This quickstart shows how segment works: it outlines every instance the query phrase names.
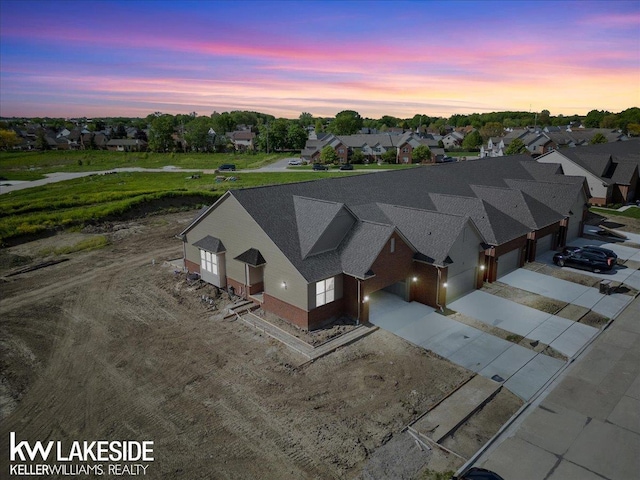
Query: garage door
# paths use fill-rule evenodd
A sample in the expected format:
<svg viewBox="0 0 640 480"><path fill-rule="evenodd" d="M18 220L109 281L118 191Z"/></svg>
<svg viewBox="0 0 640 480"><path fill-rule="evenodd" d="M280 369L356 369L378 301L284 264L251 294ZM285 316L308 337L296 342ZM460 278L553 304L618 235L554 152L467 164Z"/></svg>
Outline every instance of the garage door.
<svg viewBox="0 0 640 480"><path fill-rule="evenodd" d="M551 250L552 248L553 239L554 235L550 234L541 238L537 240L536 247L536 257L537 257Z"/></svg>
<svg viewBox="0 0 640 480"><path fill-rule="evenodd" d="M406 301L408 301L408 297L407 286L406 282L398 282L389 286L385 287L383 290L396 295Z"/></svg>
<svg viewBox="0 0 640 480"><path fill-rule="evenodd" d="M518 268L519 268L520 253L520 249L518 248L500 256L497 260L498 261L497 278L505 275Z"/></svg>
<svg viewBox="0 0 640 480"><path fill-rule="evenodd" d="M447 279L447 290L446 297L447 303L450 303L463 295L475 290L476 278L476 267L464 271L452 277Z"/></svg>
<svg viewBox="0 0 640 480"><path fill-rule="evenodd" d="M572 216L569 220L569 224L567 232L567 238L566 243L569 244L573 240L574 240L580 236L580 219L576 216Z"/></svg>

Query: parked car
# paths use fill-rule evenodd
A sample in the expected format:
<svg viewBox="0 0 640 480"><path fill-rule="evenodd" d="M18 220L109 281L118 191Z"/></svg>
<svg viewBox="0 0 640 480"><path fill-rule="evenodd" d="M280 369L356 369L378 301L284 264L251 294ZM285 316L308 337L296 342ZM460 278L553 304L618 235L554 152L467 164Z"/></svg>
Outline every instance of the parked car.
<svg viewBox="0 0 640 480"><path fill-rule="evenodd" d="M554 255L553 260L555 264L561 267L570 266L577 268L590 270L596 273L603 271L608 271L612 269L617 262L617 255L611 250L596 246L574 247L564 247L563 251Z"/></svg>
<svg viewBox="0 0 640 480"><path fill-rule="evenodd" d="M354 168L352 164L347 163L342 165L341 164L340 170L354 170Z"/></svg>
<svg viewBox="0 0 640 480"><path fill-rule="evenodd" d="M236 165L234 164L223 164L218 167L218 171L236 171Z"/></svg>
<svg viewBox="0 0 640 480"><path fill-rule="evenodd" d="M302 161L299 159L291 159L288 161L288 165L295 166L297 166L302 165Z"/></svg>
<svg viewBox="0 0 640 480"><path fill-rule="evenodd" d="M328 166L318 163L314 163L312 169L312 170L317 171L319 171L328 170Z"/></svg>
<svg viewBox="0 0 640 480"><path fill-rule="evenodd" d="M483 468L476 467L472 467L472 468L465 470L462 475L458 477L454 477L455 480L505 480L501 476L494 472Z"/></svg>

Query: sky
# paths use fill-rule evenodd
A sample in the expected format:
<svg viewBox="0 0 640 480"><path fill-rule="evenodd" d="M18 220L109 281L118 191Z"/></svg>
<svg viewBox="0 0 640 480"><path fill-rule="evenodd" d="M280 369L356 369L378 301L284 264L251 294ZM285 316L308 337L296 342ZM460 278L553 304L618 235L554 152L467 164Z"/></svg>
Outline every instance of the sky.
<svg viewBox="0 0 640 480"><path fill-rule="evenodd" d="M441 116L511 110L534 111L549 110L552 115L584 115L593 109L617 112L640 105L640 0L608 1L513 0L509 1L244 1L86 0L64 1L0 0L0 117L72 117L145 116L153 112L210 114L215 111L250 110L295 119L303 112L330 117L343 110L357 110L363 117L376 118L386 115L407 118L419 114Z"/></svg>

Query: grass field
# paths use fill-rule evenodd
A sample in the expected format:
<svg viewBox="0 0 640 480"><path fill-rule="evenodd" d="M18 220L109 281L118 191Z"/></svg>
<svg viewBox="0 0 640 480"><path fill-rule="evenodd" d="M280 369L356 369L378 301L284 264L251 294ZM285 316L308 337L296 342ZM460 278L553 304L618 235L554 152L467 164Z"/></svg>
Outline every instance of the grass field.
<svg viewBox="0 0 640 480"><path fill-rule="evenodd" d="M633 218L640 219L640 207L631 207L624 211L620 211L609 209L605 209L594 207L593 206L590 210L595 213L601 214L607 216L613 215L617 216Z"/></svg>
<svg viewBox="0 0 640 480"><path fill-rule="evenodd" d="M372 164L353 164L355 170L390 170L417 167L420 165L416 164L385 164L379 165L374 163ZM289 166L286 168L293 170L312 170L312 165L304 165L300 166ZM340 166L333 165L329 165L329 169L336 171L340 169Z"/></svg>
<svg viewBox="0 0 640 480"><path fill-rule="evenodd" d="M239 168L257 168L283 158L291 157L291 154L267 154L263 153L247 154L237 154L233 153L217 154L130 152L114 152L98 150L94 151L79 151L14 152L0 152L0 178L11 180L34 180L42 178L44 173L64 172L99 171L126 167L161 168L170 165L181 168L198 169L214 169L225 163L234 163Z"/></svg>
<svg viewBox="0 0 640 480"><path fill-rule="evenodd" d="M73 180L49 184L41 187L14 191L0 196L0 243L21 235L37 234L56 228L78 226L125 214L134 208L161 202L174 204L170 209L181 203L193 205L198 202L212 203L229 189L272 184L288 183L337 176L344 176L345 172L322 172L244 173L233 174L237 181L217 181L215 175L201 175L198 179L183 173L122 173L102 175L93 175Z"/></svg>

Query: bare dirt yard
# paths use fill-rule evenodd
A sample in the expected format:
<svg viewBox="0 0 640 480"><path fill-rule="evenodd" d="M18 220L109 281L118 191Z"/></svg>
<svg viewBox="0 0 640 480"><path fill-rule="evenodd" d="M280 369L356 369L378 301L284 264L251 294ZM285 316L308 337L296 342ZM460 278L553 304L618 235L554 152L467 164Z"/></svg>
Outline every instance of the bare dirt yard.
<svg viewBox="0 0 640 480"><path fill-rule="evenodd" d="M0 451L8 452L9 432L15 432L20 440L38 441L153 440L155 461L146 469L148 478L357 478L373 452L470 377L471 373L381 330L312 363L240 321L212 320L211 306L201 300L201 293L164 261L181 257L182 245L175 237L192 218L183 213L102 226L81 233L62 234L0 251ZM501 415L483 415L454 438L468 456L481 430L483 439L493 434L519 405L511 399L496 407ZM68 261L12 276L7 274L51 259L51 252L102 235L110 242L102 248L66 254ZM0 459L0 477L8 479L9 457L3 454ZM441 462L447 469L460 463L458 458L453 463Z"/></svg>

